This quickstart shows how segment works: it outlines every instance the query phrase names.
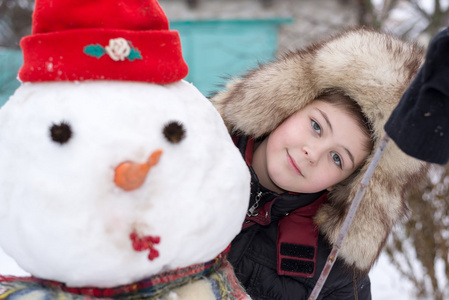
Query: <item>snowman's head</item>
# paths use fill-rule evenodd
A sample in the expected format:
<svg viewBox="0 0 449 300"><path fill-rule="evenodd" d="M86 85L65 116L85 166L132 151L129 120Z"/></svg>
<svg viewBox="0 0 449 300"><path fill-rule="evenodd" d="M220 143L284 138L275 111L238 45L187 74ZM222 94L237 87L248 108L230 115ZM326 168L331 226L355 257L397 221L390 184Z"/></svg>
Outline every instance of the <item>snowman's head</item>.
<svg viewBox="0 0 449 300"><path fill-rule="evenodd" d="M249 196L249 175L245 164L230 138L223 122L208 100L192 85L182 81L166 85L116 81L87 81L78 83L66 82L29 83L21 86L0 111L0 233L0 246L18 262L20 266L35 276L64 282L70 286L92 286L107 287L134 282L155 274L210 260L224 250L241 228Z"/></svg>
<svg viewBox="0 0 449 300"><path fill-rule="evenodd" d="M0 111L0 246L17 261L19 265L34 276L63 282L70 286L110 287L134 282L153 275L211 260L221 253L240 230L249 197L250 178L244 161L232 142L221 118L207 99L192 85L180 80L187 74L178 33L169 29L168 20L156 0L131 0L123 1L35 0L32 34L20 41L25 60L18 76L24 83Z"/></svg>

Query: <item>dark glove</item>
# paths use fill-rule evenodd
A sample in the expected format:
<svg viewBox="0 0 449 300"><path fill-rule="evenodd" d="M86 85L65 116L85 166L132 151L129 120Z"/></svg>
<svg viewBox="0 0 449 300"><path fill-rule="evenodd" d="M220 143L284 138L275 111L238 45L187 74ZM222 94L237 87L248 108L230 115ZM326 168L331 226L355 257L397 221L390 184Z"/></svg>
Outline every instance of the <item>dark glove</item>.
<svg viewBox="0 0 449 300"><path fill-rule="evenodd" d="M434 37L430 43L425 62L415 78L402 97L398 105L392 113L385 126L385 130L403 152L418 159L433 163L442 164L446 164L449 160L449 28L446 28Z"/></svg>

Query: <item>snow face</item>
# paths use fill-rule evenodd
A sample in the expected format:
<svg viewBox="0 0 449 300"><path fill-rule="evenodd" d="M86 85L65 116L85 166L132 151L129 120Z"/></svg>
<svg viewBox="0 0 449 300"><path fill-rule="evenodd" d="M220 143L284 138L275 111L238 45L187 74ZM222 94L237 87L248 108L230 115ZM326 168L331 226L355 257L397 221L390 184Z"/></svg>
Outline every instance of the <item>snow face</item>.
<svg viewBox="0 0 449 300"><path fill-rule="evenodd" d="M192 85L182 81L167 85L130 82L98 81L94 82L58 82L23 84L0 111L0 231L0 245L24 270L37 277L64 282L70 286L87 286L110 287L134 282L161 272L208 261L224 250L241 228L249 197L250 178L246 165L232 142L220 117L208 100ZM114 183L116 168L124 162L144 163L159 150L163 152L150 169L141 186L128 192ZM177 143L170 142L163 133L168 123L177 123L186 136ZM68 124L71 135L66 142L53 141L50 128L61 128L61 124ZM133 248L132 235L141 243Z"/></svg>

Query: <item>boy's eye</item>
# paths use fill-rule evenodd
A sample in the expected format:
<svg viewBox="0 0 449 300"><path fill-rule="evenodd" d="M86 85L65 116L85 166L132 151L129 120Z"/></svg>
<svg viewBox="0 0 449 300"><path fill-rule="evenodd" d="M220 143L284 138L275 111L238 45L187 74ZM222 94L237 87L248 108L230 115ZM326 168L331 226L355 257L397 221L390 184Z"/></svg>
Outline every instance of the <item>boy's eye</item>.
<svg viewBox="0 0 449 300"><path fill-rule="evenodd" d="M337 166L341 167L342 164L340 156L337 153L331 152L331 155L332 159Z"/></svg>
<svg viewBox="0 0 449 300"><path fill-rule="evenodd" d="M321 134L321 127L316 121L312 120L311 119L311 123L313 130L314 130L319 134Z"/></svg>

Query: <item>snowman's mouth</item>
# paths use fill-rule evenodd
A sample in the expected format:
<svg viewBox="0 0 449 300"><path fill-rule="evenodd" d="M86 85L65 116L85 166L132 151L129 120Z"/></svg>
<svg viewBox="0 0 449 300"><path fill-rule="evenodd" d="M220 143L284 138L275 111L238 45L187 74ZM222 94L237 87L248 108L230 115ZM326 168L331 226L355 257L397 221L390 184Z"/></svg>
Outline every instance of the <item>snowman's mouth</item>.
<svg viewBox="0 0 449 300"><path fill-rule="evenodd" d="M130 234L130 238L132 242L133 249L136 251L144 251L149 250L148 259L151 261L158 257L159 255L159 251L153 247L155 244L159 244L160 240L160 236L140 236L134 231Z"/></svg>

